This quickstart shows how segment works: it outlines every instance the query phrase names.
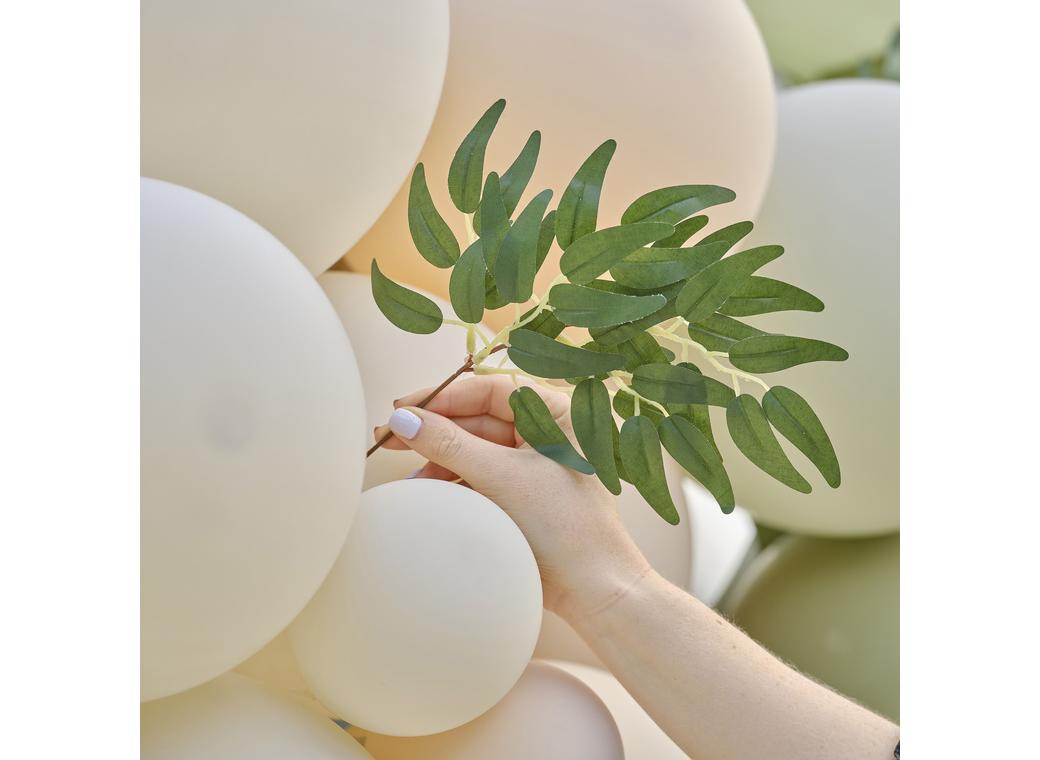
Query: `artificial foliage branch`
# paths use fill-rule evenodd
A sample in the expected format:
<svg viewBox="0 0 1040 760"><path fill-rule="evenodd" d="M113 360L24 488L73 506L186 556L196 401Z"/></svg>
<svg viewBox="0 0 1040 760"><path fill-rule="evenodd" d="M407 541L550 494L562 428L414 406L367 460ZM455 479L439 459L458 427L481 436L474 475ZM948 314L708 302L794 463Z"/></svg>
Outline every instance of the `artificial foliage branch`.
<svg viewBox="0 0 1040 760"><path fill-rule="evenodd" d="M789 387L772 386L759 376L810 362L847 360L845 349L816 339L770 333L737 319L783 311L823 311L821 299L795 286L757 273L785 252L778 244L733 251L754 227L750 221L733 224L689 242L710 225L703 211L736 199L732 190L712 185L684 185L657 189L637 197L623 213L619 226L598 227L599 196L617 143L602 142L580 166L551 211L552 190L536 192L522 208L519 203L533 175L542 135L535 130L515 160L502 174L484 171L485 151L506 104L500 99L482 115L455 153L447 178L450 199L467 222L464 248L432 200L423 164L416 165L409 190L408 225L417 250L431 265L451 270L448 295L458 320L446 319L433 300L391 281L372 263L372 289L378 307L395 326L412 333L431 334L446 322L467 328L466 358L461 367L418 404L422 407L464 373L510 375L518 387L510 399L518 434L542 455L584 474L594 475L614 494L620 493L622 480L632 483L663 519L674 524L679 518L665 479L662 448L730 512L735 504L734 491L717 445L709 408L724 409L727 431L741 454L780 483L806 494L813 488L786 456L777 432L806 456L832 488L841 485L840 468L831 441L809 403ZM571 425L578 448L562 431L538 394L520 383L520 377L572 394ZM555 240L562 251L560 271L543 293L534 293L535 278ZM477 328L487 310L513 306L515 319L489 340ZM371 448L369 455L389 439L389 434Z"/></svg>

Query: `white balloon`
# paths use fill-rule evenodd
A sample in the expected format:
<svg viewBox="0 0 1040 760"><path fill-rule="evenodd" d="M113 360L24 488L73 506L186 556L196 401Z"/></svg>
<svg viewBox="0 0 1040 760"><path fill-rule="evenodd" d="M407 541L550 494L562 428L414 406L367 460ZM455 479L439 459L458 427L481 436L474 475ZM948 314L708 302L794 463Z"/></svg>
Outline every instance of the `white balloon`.
<svg viewBox="0 0 1040 760"><path fill-rule="evenodd" d="M544 663L532 662L514 687L498 704L475 720L451 731L423 737L392 737L362 732L355 733L377 760L571 760L584 757L593 760L621 760L625 757L617 727L603 702L580 680L558 668Z"/></svg>
<svg viewBox="0 0 1040 760"><path fill-rule="evenodd" d="M693 564L689 589L691 594L710 606L717 606L755 546L757 531L749 512L737 505L730 514L723 513L716 500L701 484L687 476L683 480L682 485L693 528Z"/></svg>
<svg viewBox="0 0 1040 760"><path fill-rule="evenodd" d="M141 9L141 172L197 189L238 208L273 232L316 274L325 270L358 240L391 200L420 150L439 101L447 57L449 25L447 0L420 0L402 8L395 4L333 0L144 0Z"/></svg>
<svg viewBox="0 0 1040 760"><path fill-rule="evenodd" d="M563 4L554 0L453 0L451 7L451 45L442 99L421 156L435 204L464 241L463 217L453 206L445 189L448 166L465 134L492 103L502 97L509 102L488 147L485 171L505 171L535 128L542 131L542 143L538 166L521 203L546 187L554 190L554 205L583 160L603 141L612 137L619 143L607 174L600 201L599 226L617 224L624 209L639 195L662 186L696 183L720 184L735 190L737 201L708 211L717 225L754 218L768 181L775 137L774 82L764 45L746 5L739 0L571 0ZM373 227L346 256L354 271L368 271L368 261L377 258L384 273L446 296L449 271L436 269L419 258L409 235L406 217L408 188L404 187ZM539 276L536 293L542 292L558 270L559 251L555 247ZM487 315L485 322L498 328L513 317L511 308Z"/></svg>
<svg viewBox="0 0 1040 760"><path fill-rule="evenodd" d="M263 646L292 620L320 585L339 552L357 506L364 452L363 402L359 375L349 342L332 308L313 278L279 241L244 215L198 192L147 178L141 183L141 483L141 623L142 699L152 699L190 688L234 667Z"/></svg>
<svg viewBox="0 0 1040 760"><path fill-rule="evenodd" d="M371 756L347 733L326 717L269 688L237 674L226 674L206 684L180 694L143 704L141 708L141 757L145 760L279 760L295 757L317 760L371 760Z"/></svg>
<svg viewBox="0 0 1040 760"><path fill-rule="evenodd" d="M817 338L844 346L851 357L844 363L813 363L764 376L767 382L793 388L811 404L828 431L842 466L841 488L829 489L810 462L788 445L792 461L815 486L808 496L782 486L749 462L732 445L727 434L718 437L738 501L766 525L794 532L825 536L877 535L895 531L899 522L899 86L893 82L848 80L814 84L784 91L779 100L779 140L772 184L748 245L782 243L787 252L762 274L796 284L819 296L827 306L821 314L787 312L746 319L768 331Z"/></svg>
<svg viewBox="0 0 1040 760"><path fill-rule="evenodd" d="M372 731L393 735L422 735L452 729L480 715L502 698L517 681L531 657L541 618L541 583L533 554L516 525L494 503L469 488L442 481L418 479L386 483L363 493L359 512L338 561L318 593L289 629L290 642L305 680L316 697L342 719Z"/></svg>
<svg viewBox="0 0 1040 760"><path fill-rule="evenodd" d="M270 686L297 696L309 696L309 691L299 672L299 668L290 646L287 633L283 631L262 649L236 667L234 671L264 683Z"/></svg>

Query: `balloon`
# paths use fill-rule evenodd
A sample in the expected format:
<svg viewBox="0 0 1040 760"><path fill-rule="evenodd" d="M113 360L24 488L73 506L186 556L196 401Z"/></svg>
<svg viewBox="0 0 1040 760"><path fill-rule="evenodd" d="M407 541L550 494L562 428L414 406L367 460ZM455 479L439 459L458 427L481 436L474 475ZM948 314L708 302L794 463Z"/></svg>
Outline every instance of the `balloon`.
<svg viewBox="0 0 1040 760"><path fill-rule="evenodd" d="M142 699L152 699L190 688L234 667L262 647L291 621L321 584L337 556L356 510L364 452L363 403L359 375L348 338L317 283L280 242L242 214L198 192L147 178L141 183L141 450L141 597Z"/></svg>
<svg viewBox="0 0 1040 760"><path fill-rule="evenodd" d="M439 100L446 63L449 29L447 0L423 0L409 4L407 13L392 4L307 0L146 0L141 7L141 155L142 173L191 187L231 204L262 224L297 254L313 274L323 272L354 244L385 208L407 174L424 141Z"/></svg>
<svg viewBox="0 0 1040 760"><path fill-rule="evenodd" d="M347 733L330 720L272 689L237 674L226 674L206 684L173 696L143 704L141 708L141 757L145 760L280 760L291 757L304 757L316 760L371 760L371 756Z"/></svg>
<svg viewBox="0 0 1040 760"><path fill-rule="evenodd" d="M867 540L826 540L789 536L779 538L757 557L735 585L726 612L747 633L796 668L898 722L899 714L899 535Z"/></svg>
<svg viewBox="0 0 1040 760"><path fill-rule="evenodd" d="M690 521L693 526L693 561L692 580L689 588L692 594L708 606L715 606L720 601L755 545L756 527L748 512L738 505L730 514L724 514L713 496L696 481L687 476L683 479L682 487L690 514Z"/></svg>
<svg viewBox="0 0 1040 760"><path fill-rule="evenodd" d="M749 0L748 4L764 36L773 64L780 73L794 81L806 81L858 62L880 52L888 45L899 26L899 0L797 0L779 3L774 0Z"/></svg>
<svg viewBox="0 0 1040 760"><path fill-rule="evenodd" d="M545 187L554 190L553 208L581 163L604 139L615 138L618 144L600 196L599 227L615 225L630 202L647 191L672 184L709 183L731 187L738 200L708 212L718 226L755 217L768 180L775 136L774 86L766 52L751 15L740 0L572 0L564 4L550 0L453 0L451 7L451 44L442 99L421 156L435 204L464 244L463 218L449 199L446 188L447 168L465 134L492 103L502 97L509 102L488 147L485 171L505 171L535 128L542 131L541 155L521 206ZM442 295L447 294L448 270L438 270L422 261L410 239L406 217L408 189L406 185L371 229L346 256L351 269L366 272L373 257L387 274ZM535 293L542 293L558 271L559 249L554 247L538 278ZM511 308L491 313L484 321L498 329L513 319Z"/></svg>
<svg viewBox="0 0 1040 760"><path fill-rule="evenodd" d="M338 561L321 589L289 629L290 643L304 679L316 697L341 719L372 731L394 735L419 735L448 730L473 719L494 705L516 682L530 659L541 620L542 588L533 554L516 525L492 502L469 488L442 481L418 479L386 483L363 493L359 513Z"/></svg>
<svg viewBox="0 0 1040 760"><path fill-rule="evenodd" d="M824 313L786 312L746 320L772 332L817 338L839 344L851 353L847 363L812 363L765 376L767 383L793 388L810 403L826 427L841 464L841 488L830 489L809 461L791 446L787 446L793 462L815 487L809 496L786 488L749 463L724 434L718 437L739 503L766 525L799 533L826 536L881 535L899 528L899 335L898 246L899 224L899 86L888 81L850 80L813 84L782 92L779 101L780 132L773 181L748 246L776 242L786 247L786 254L763 271L763 275L799 285L820 297L826 305Z"/></svg>
<svg viewBox="0 0 1040 760"><path fill-rule="evenodd" d="M579 679L590 688L606 705L617 724L624 747L624 757L628 760L687 760L688 756L669 738L612 674L601 668L551 660L550 664L559 668Z"/></svg>
<svg viewBox="0 0 1040 760"><path fill-rule="evenodd" d="M291 649L287 633L283 631L261 650L235 668L235 672L248 676L280 690L300 696L309 694L307 686L299 672L299 668Z"/></svg>
<svg viewBox="0 0 1040 760"><path fill-rule="evenodd" d="M544 663L532 662L512 690L495 706L475 720L451 731L423 737L393 737L351 730L377 760L530 760L571 760L575 758L602 760L621 760L625 757L617 727L603 702L578 679L558 668Z"/></svg>

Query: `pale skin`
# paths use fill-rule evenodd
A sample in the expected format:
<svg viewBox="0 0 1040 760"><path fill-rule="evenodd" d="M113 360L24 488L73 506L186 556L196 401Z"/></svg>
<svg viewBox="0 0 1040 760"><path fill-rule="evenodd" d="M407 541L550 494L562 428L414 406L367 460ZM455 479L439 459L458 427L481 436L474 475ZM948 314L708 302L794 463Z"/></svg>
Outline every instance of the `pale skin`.
<svg viewBox="0 0 1040 760"><path fill-rule="evenodd" d="M480 375L452 383L422 410L414 407L430 390L420 390L395 402L422 420L418 430L409 440L397 419L387 449L410 448L429 460L416 476L461 481L493 500L517 523L529 542L540 567L546 607L563 617L674 742L696 760L759 760L764 757L796 760L892 758L899 735L899 727L793 670L705 605L657 574L637 548L618 516L613 496L595 478L569 470L525 446L516 433L508 398L515 386L509 377ZM570 436L569 396L534 386L563 430ZM389 428L377 428L377 437Z"/></svg>

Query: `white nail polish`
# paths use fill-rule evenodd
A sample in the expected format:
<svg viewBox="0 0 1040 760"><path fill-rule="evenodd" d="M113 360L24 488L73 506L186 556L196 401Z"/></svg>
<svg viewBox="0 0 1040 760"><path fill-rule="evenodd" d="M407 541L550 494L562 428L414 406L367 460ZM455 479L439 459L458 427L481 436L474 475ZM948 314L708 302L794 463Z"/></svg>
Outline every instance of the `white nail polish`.
<svg viewBox="0 0 1040 760"><path fill-rule="evenodd" d="M389 419L388 424L393 433L398 436L405 439L411 439L415 437L419 431L422 423L421 418L406 409L398 409L393 412Z"/></svg>

